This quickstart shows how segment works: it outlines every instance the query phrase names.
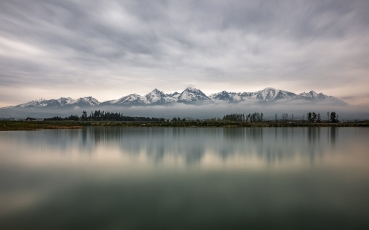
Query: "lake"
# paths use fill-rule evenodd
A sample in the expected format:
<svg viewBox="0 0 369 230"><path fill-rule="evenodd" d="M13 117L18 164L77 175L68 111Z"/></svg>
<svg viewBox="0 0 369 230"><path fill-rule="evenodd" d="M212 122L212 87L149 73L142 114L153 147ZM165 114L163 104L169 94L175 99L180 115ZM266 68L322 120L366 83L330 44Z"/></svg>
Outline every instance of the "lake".
<svg viewBox="0 0 369 230"><path fill-rule="evenodd" d="M90 127L78 130L0 131L0 229L247 229L369 229L369 128L363 128L144 128Z"/></svg>

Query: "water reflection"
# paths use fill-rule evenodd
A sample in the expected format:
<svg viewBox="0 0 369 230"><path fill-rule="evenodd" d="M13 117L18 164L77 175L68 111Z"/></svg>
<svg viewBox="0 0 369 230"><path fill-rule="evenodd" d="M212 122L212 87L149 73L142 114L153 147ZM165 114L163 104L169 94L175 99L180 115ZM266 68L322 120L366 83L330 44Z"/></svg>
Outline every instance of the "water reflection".
<svg viewBox="0 0 369 230"><path fill-rule="evenodd" d="M368 199L369 187L368 167L369 129L361 128L118 128L88 128L80 130L54 130L7 132L0 132L0 229L197 229L315 229L367 229L369 225Z"/></svg>
<svg viewBox="0 0 369 230"><path fill-rule="evenodd" d="M336 140L337 136L336 138L337 128L335 127L331 127L330 130L330 137L331 147L333 147L334 149L336 142Z"/></svg>
<svg viewBox="0 0 369 230"><path fill-rule="evenodd" d="M294 158L298 156L307 156L312 164L323 155L331 153L336 147L337 143L342 146L348 146L352 140L350 134L355 129L342 129L334 127L326 128L241 128L136 128L99 127L95 128L85 128L81 130L48 130L29 132L12 132L7 135L1 134L1 142L9 144L18 139L22 140L21 146L30 149L41 149L48 150L57 149L65 154L73 151L82 154L94 155L97 151L111 151L106 149L114 147L120 149L121 154L133 156L144 154L155 163L159 163L168 157L181 158L187 164L196 164L202 161L206 154L214 155L223 161L236 156L255 157L270 164ZM328 136L328 142L323 138Z"/></svg>

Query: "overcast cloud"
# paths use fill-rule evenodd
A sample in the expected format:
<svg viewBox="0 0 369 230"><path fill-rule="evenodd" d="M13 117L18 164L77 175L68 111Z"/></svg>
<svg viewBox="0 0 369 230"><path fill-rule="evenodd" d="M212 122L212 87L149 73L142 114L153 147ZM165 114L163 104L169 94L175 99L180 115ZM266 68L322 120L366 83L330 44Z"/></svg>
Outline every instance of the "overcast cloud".
<svg viewBox="0 0 369 230"><path fill-rule="evenodd" d="M137 1L88 1L0 0L0 107L17 104L42 97L48 99L69 96L74 98L91 95L101 101L118 98L131 93L146 94L155 87L167 93L182 90L188 86L194 86L209 94L223 90L234 91L254 91L269 87L279 88L297 93L312 90L335 96L357 105L369 105L369 1L314 0L304 1L249 1L241 0L219 1Z"/></svg>

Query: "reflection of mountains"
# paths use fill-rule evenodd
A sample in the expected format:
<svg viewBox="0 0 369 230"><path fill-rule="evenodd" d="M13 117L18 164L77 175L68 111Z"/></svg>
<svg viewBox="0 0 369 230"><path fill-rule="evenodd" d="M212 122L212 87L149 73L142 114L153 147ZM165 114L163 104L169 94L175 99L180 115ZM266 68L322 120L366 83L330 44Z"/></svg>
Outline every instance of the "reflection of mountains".
<svg viewBox="0 0 369 230"><path fill-rule="evenodd" d="M268 162L271 163L294 157L297 155L304 155L310 157L312 162L318 157L335 149L336 143L349 141L344 132L339 142L335 141L338 137L338 128L330 127L332 128L133 128L98 127L79 130L50 130L36 133L32 132L24 132L25 138L22 138L27 141L30 146L40 143L52 149L59 149L64 153L76 150L80 153L93 154L99 146L99 150L109 151L110 147L121 149L122 154L136 155L145 154L155 162L161 162L166 157L179 158L183 159L189 164L200 162L206 154L218 155L221 159L225 160L232 156L255 156Z"/></svg>
<svg viewBox="0 0 369 230"><path fill-rule="evenodd" d="M125 154L129 154L136 155L143 152L145 153L156 162L161 162L167 154L185 159L187 163L193 163L201 161L206 152L213 154L217 154L224 160L231 156L236 154L243 155L256 155L260 158L264 158L270 163L296 156L296 154L307 155L313 160L318 156L327 152L327 149L334 147L336 140L336 128L230 128L112 128L90 128L82 130L82 143L81 148L92 150L95 145L118 145Z"/></svg>

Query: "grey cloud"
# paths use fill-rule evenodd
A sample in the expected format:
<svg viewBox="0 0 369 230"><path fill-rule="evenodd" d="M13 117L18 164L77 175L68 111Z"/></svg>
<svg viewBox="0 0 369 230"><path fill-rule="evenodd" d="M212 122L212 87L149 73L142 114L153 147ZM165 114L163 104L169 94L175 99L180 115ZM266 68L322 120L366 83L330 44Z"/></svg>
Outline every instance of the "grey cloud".
<svg viewBox="0 0 369 230"><path fill-rule="evenodd" d="M189 84L210 92L221 90L222 85L227 85L227 89L238 91L272 86L294 91L302 91L312 89L335 93L353 78L359 84L368 84L369 48L367 40L369 33L369 2L336 0L318 1L242 1L238 0L224 1L97 1L53 1L41 0L29 1L16 0L0 2L0 81L2 86L17 87L37 87L44 88L56 85L84 92L79 96L90 95L99 87L109 87L117 93L125 94L118 89L128 89L140 93L154 87L177 90ZM77 86L84 83L85 91Z"/></svg>

